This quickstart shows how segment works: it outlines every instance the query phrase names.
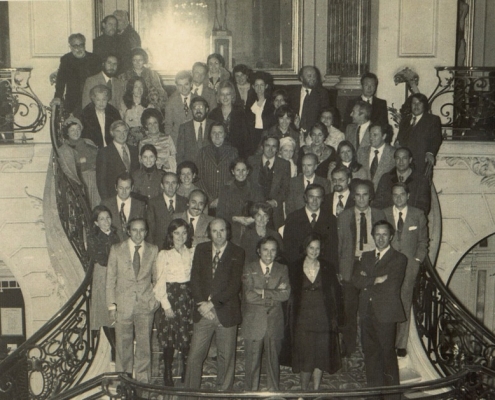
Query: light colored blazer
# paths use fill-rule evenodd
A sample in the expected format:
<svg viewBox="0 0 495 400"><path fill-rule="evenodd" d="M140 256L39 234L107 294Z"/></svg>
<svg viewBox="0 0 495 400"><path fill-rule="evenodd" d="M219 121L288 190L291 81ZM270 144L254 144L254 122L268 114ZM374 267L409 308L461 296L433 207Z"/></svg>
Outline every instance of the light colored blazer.
<svg viewBox="0 0 495 400"><path fill-rule="evenodd" d="M282 339L284 335L284 318L281 303L289 299L290 291L290 286L287 266L274 262L268 280L265 277L259 261L255 261L244 266L243 281L243 295L244 297L242 331L244 338L248 340L260 340L266 336L278 339ZM264 297L257 293L254 289L264 289Z"/></svg>
<svg viewBox="0 0 495 400"><path fill-rule="evenodd" d="M369 127L371 124L369 125L364 134L360 144L358 147L357 138L357 129L358 125L353 123L351 123L346 127L345 138L347 140L352 143L357 152L357 150L361 147L363 146L367 146L371 145L369 134Z"/></svg>
<svg viewBox="0 0 495 400"><path fill-rule="evenodd" d="M189 109L186 116L184 108L184 104L181 96L179 92L175 91L169 98L165 106L165 117L164 126L166 135L171 135L177 148L177 142L179 131L180 125L192 119L192 111ZM188 97L192 97L192 92Z"/></svg>
<svg viewBox="0 0 495 400"><path fill-rule="evenodd" d="M113 245L110 251L107 267L107 272L106 293L107 305L117 304L117 320L128 319L135 314L141 314L152 313L158 308L160 304L155 298L153 291L153 287L156 282L157 277L156 270L156 260L158 253L158 249L155 245L145 242L142 243L143 249L139 272L137 278L134 272L133 265L133 255L130 250L129 245L130 238L126 241Z"/></svg>
<svg viewBox="0 0 495 400"><path fill-rule="evenodd" d="M84 109L85 106L91 102L90 95L90 91L94 86L99 85L107 85L102 71L97 74L87 78L84 85L82 99L82 108ZM111 78L112 84L112 96L109 102L112 105L118 110L121 105L123 96L125 92L125 85L123 81L115 77Z"/></svg>
<svg viewBox="0 0 495 400"><path fill-rule="evenodd" d="M209 224L214 218L203 213L199 217L194 231L193 242L193 247L200 243L206 242L210 240L207 236L207 229ZM173 219L179 218L185 220L189 225L189 221L187 215L187 211L181 213L173 213Z"/></svg>
<svg viewBox="0 0 495 400"><path fill-rule="evenodd" d="M372 180L374 187L375 191L377 190L380 179L384 174L390 172L391 169L395 167L394 153L396 149L386 143L383 149L383 153L380 158L376 172ZM361 164L367 173L367 179L371 180L370 167L370 152L371 146L361 146L357 152L357 161Z"/></svg>

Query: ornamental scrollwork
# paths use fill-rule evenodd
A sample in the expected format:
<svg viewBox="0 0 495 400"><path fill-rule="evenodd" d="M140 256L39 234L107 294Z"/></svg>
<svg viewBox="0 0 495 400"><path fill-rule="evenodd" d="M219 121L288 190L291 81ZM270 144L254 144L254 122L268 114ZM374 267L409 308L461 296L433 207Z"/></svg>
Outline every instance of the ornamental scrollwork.
<svg viewBox="0 0 495 400"><path fill-rule="evenodd" d="M450 166L460 165L461 164L465 166L475 174L482 177L480 183L489 187L495 187L495 158L487 157L444 157L440 159L442 159Z"/></svg>

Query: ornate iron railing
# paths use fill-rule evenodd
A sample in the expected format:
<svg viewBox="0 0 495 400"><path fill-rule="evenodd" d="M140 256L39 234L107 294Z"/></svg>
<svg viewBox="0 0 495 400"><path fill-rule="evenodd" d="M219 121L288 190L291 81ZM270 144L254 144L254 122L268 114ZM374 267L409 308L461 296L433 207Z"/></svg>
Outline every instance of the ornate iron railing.
<svg viewBox="0 0 495 400"><path fill-rule="evenodd" d="M441 117L444 137L456 140L495 140L495 68L485 67L436 67L438 83L429 100L432 112Z"/></svg>
<svg viewBox="0 0 495 400"><path fill-rule="evenodd" d="M414 310L418 334L422 340L423 347L432 364L440 374L449 376L457 373L470 365L482 366L495 370L495 335L482 324L477 321L463 305L458 302L445 286L428 259L421 268L415 290Z"/></svg>

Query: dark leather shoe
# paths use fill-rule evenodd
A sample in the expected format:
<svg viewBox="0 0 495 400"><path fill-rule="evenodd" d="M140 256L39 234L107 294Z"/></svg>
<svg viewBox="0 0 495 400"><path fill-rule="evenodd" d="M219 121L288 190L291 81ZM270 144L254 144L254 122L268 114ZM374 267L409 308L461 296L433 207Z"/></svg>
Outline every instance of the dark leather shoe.
<svg viewBox="0 0 495 400"><path fill-rule="evenodd" d="M402 348L398 348L396 351L398 357L406 357L407 355L407 350Z"/></svg>

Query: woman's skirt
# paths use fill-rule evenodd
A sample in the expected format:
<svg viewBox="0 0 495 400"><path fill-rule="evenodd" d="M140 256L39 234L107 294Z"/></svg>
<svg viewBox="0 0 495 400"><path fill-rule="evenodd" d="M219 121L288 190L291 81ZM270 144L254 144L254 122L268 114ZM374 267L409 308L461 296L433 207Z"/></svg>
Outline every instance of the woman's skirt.
<svg viewBox="0 0 495 400"><path fill-rule="evenodd" d="M101 264L96 263L93 271L91 291L90 314L90 326L91 330L98 330L103 326L112 327L109 317L108 307L106 301L106 286L107 268L100 265Z"/></svg>
<svg viewBox="0 0 495 400"><path fill-rule="evenodd" d="M172 347L176 349L189 349L192 334L193 324L192 315L193 317L193 301L189 282L184 283L166 282L168 299L174 312L175 316L170 319L166 319L164 310L160 307L156 314L155 322L157 327L158 337L162 347Z"/></svg>

